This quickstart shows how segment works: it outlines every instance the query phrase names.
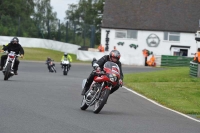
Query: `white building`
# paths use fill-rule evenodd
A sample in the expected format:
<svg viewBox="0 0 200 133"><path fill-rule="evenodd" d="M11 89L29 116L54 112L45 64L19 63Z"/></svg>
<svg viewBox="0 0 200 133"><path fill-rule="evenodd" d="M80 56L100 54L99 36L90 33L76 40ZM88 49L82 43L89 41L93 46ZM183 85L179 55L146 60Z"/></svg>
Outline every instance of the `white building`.
<svg viewBox="0 0 200 133"><path fill-rule="evenodd" d="M109 37L108 47L110 52L115 45L122 55L121 58L122 63L127 64L140 65L144 65L144 57L142 53L143 48L153 52L154 55L158 57L162 55L166 55L183 56L193 57L192 53L195 53L200 45L197 44L195 40L195 32L199 30L200 8L200 0L156 0L152 1L148 0L122 0L106 0L105 4L102 24L101 37L101 42L106 48L106 38Z"/></svg>

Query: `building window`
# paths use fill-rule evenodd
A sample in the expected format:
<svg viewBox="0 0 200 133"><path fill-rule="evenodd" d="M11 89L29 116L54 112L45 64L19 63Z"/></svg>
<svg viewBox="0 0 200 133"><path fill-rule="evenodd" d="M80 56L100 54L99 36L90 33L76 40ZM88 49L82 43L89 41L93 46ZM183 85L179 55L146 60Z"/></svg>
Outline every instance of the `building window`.
<svg viewBox="0 0 200 133"><path fill-rule="evenodd" d="M116 38L124 38L137 39L137 30L116 30L115 35Z"/></svg>
<svg viewBox="0 0 200 133"><path fill-rule="evenodd" d="M169 41L180 41L180 33L174 32L164 32L164 40Z"/></svg>

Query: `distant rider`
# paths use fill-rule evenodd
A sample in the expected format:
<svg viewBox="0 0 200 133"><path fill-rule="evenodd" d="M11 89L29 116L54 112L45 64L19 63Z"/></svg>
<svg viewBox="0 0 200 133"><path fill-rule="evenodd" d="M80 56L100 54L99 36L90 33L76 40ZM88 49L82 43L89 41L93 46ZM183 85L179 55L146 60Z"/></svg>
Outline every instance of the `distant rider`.
<svg viewBox="0 0 200 133"><path fill-rule="evenodd" d="M1 51L3 52L4 51L9 51L7 52L14 51L15 53L16 54L20 54L20 56L22 59L24 55L24 51L23 47L19 44L19 39L16 37L14 37L9 44L4 46ZM11 70L11 74L12 73L16 75L18 75L17 70L18 72L18 67L20 62L16 56L15 62L13 68L13 70ZM8 55L2 55L1 58L1 64L0 71L4 70L3 69L3 68L5 61L6 60Z"/></svg>
<svg viewBox="0 0 200 133"><path fill-rule="evenodd" d="M51 63L53 60L49 57L47 57L46 63L47 65L47 69L48 67L49 72L51 72ZM55 65L54 62L52 65Z"/></svg>
<svg viewBox="0 0 200 133"><path fill-rule="evenodd" d="M105 55L101 58L93 65L95 70L93 70L87 79L85 86L81 94L82 95L83 95L89 90L90 86L92 83L95 75L97 71L103 70L103 67L106 62L109 61L116 63L119 66L120 70L120 78L118 84L119 85L117 85L113 88L112 89L110 93L111 94L118 89L119 89L119 87L123 85L123 74L121 64L120 60L119 62L120 56L121 56L119 51L117 50L113 50L108 54L110 55Z"/></svg>
<svg viewBox="0 0 200 133"><path fill-rule="evenodd" d="M69 68L70 70L72 59L72 57L66 52L65 52L61 59L61 65L63 69L62 61L66 60L66 58L69 62Z"/></svg>

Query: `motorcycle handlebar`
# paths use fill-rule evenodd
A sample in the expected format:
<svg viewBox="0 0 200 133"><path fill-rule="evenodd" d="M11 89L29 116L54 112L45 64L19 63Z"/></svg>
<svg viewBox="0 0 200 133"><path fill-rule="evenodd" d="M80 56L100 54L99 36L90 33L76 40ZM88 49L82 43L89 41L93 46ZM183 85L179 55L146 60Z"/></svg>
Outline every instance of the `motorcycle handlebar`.
<svg viewBox="0 0 200 133"><path fill-rule="evenodd" d="M1 52L3 53L10 54L8 53L10 52L6 51ZM18 54L14 54L18 57L20 57L22 55Z"/></svg>
<svg viewBox="0 0 200 133"><path fill-rule="evenodd" d="M105 71L100 71L98 74L96 71L96 75L98 75L98 76L106 74Z"/></svg>

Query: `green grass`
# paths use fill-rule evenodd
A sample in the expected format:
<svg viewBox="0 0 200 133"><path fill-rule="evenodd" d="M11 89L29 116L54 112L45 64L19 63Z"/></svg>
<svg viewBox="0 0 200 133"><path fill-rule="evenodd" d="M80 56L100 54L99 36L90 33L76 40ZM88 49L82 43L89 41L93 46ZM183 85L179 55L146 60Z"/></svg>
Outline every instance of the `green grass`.
<svg viewBox="0 0 200 133"><path fill-rule="evenodd" d="M48 58L46 57L49 57L55 61L56 62L60 62L62 55L63 57L64 52L48 49L38 48L31 48L23 47L25 52L24 58L22 59L18 58L21 60L36 61L44 61ZM77 60L77 56L74 54L68 53L71 55L73 62L82 63L82 62L86 63L90 63L90 61L83 61Z"/></svg>
<svg viewBox="0 0 200 133"><path fill-rule="evenodd" d="M197 116L197 118L200 118L200 78L196 78L192 77L189 76L189 67L180 67L178 68L168 68L165 70L150 72L130 74L125 74L124 85L134 90L135 91L140 93L151 99L152 99L168 107L186 114L193 115Z"/></svg>

